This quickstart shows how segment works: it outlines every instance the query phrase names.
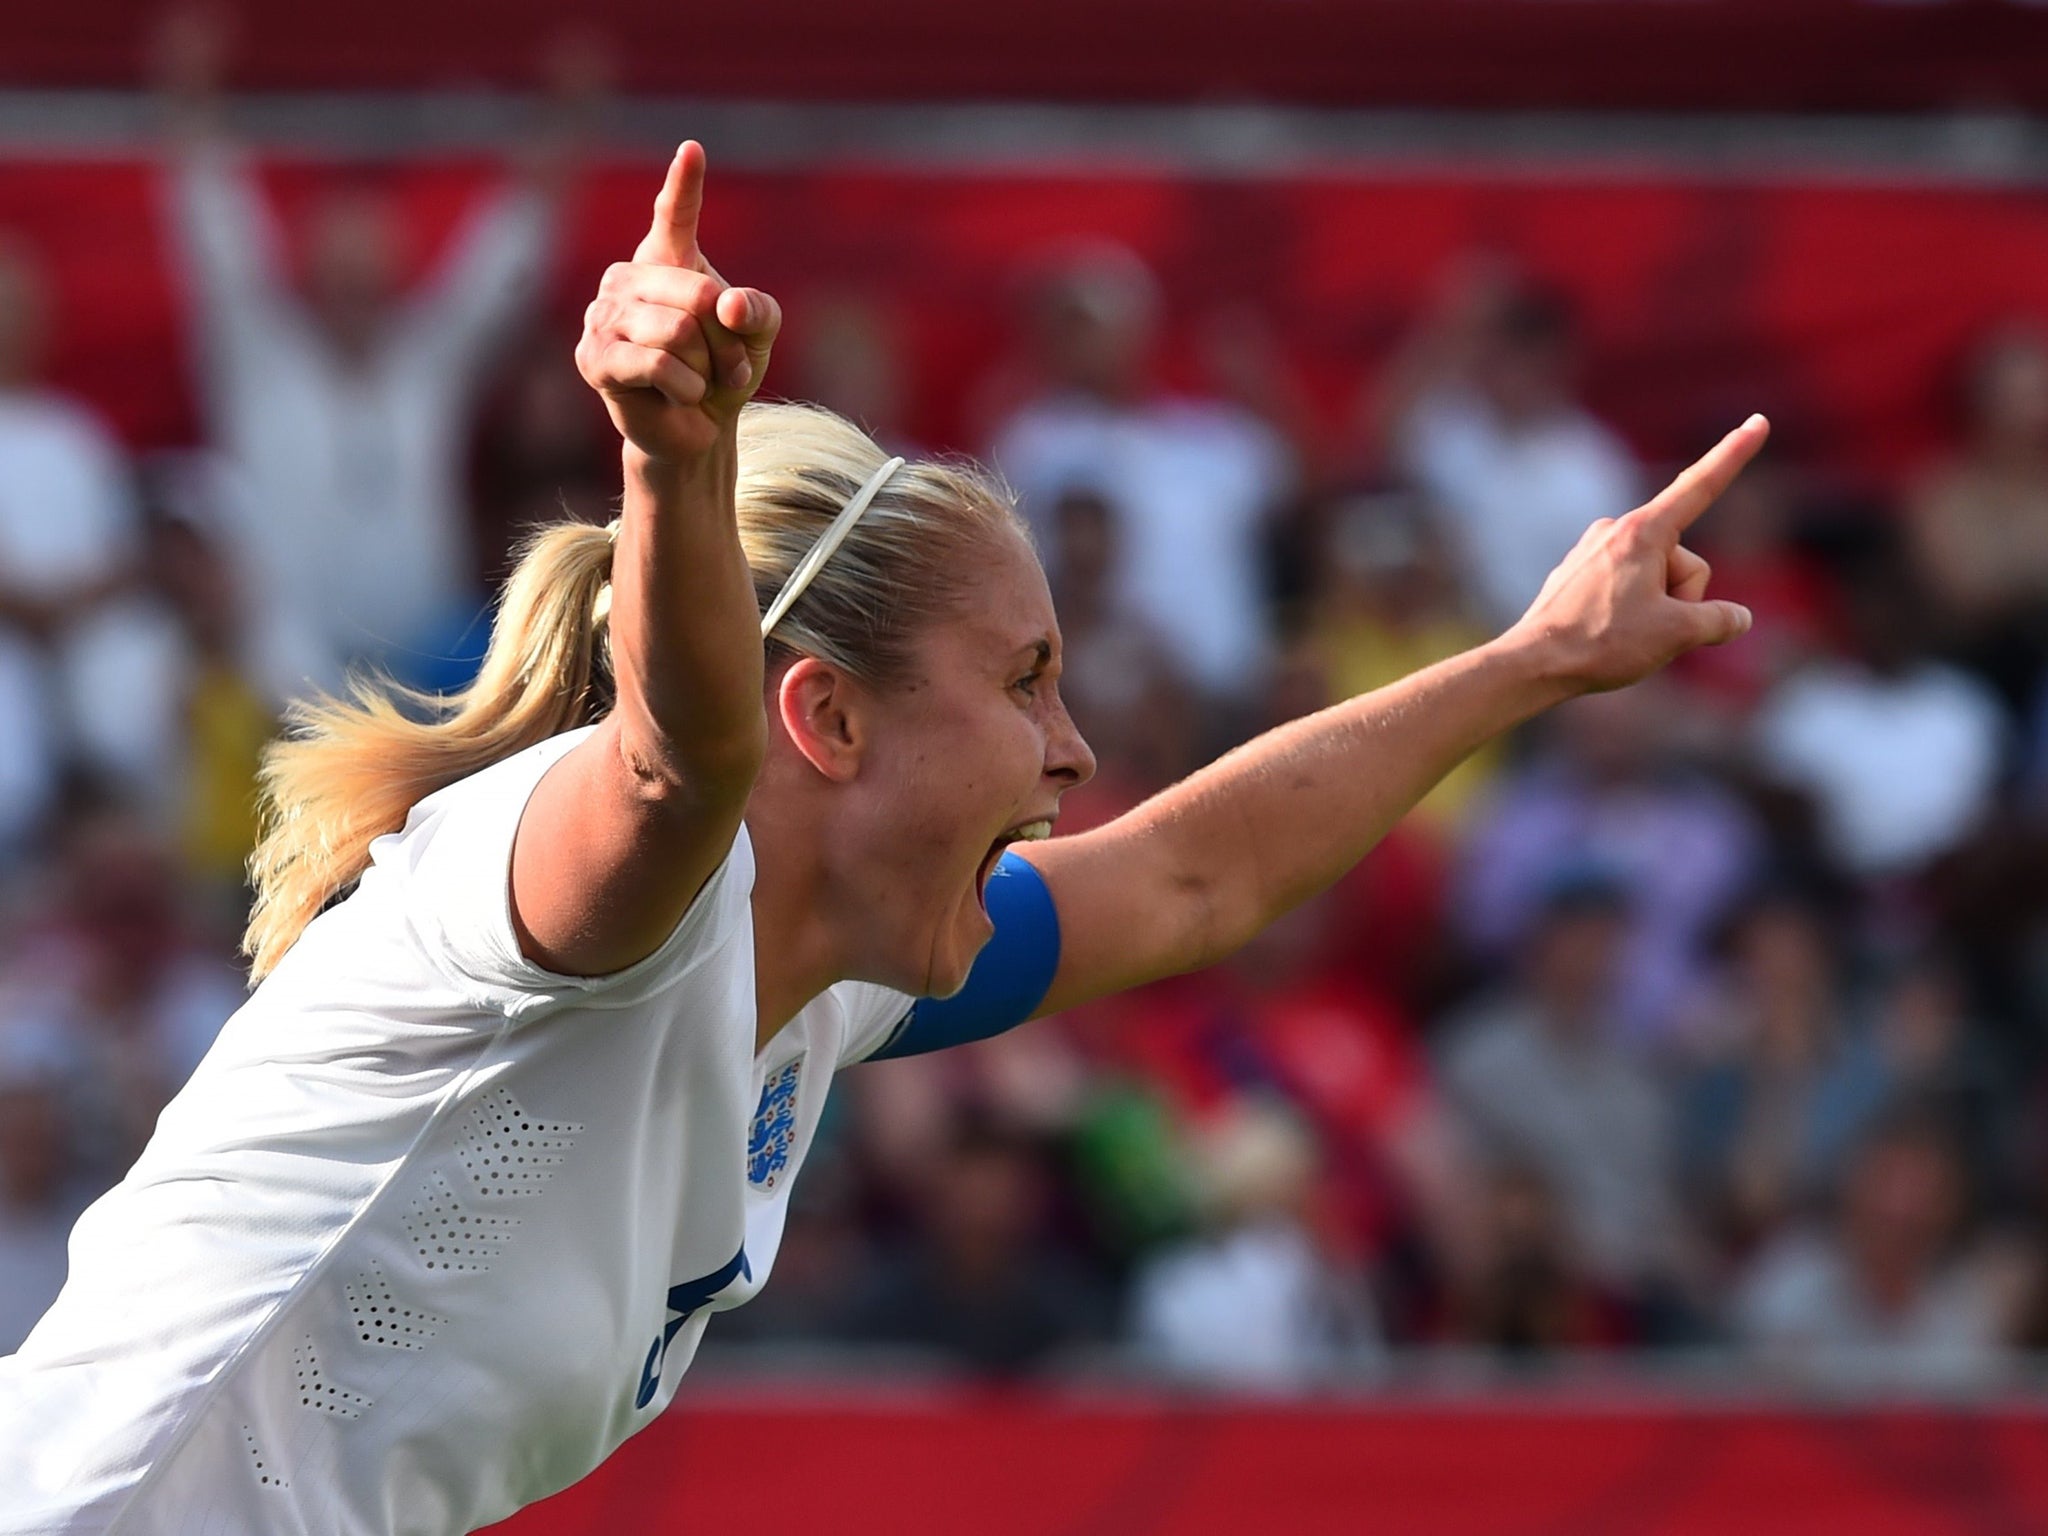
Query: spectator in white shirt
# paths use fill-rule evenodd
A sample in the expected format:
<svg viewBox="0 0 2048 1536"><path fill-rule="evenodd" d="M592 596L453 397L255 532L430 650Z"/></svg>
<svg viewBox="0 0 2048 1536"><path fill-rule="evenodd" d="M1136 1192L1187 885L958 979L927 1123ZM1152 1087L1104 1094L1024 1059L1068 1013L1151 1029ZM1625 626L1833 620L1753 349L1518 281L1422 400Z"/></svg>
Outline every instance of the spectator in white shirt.
<svg viewBox="0 0 2048 1536"><path fill-rule="evenodd" d="M218 29L187 15L169 29L161 63L174 134L166 191L173 242L191 309L208 427L239 478L238 542L246 589L265 601L256 623L278 692L298 692L307 680L330 687L359 660L407 672L410 661L446 651L480 608L463 485L470 415L493 352L536 298L554 227L554 191L567 162L559 144L535 155L527 173L472 214L423 286L408 294L399 288L400 234L396 208L367 186L332 194L313 214L304 291L295 290L285 272L277 229L258 186L221 132L219 86L224 50Z"/></svg>
<svg viewBox="0 0 2048 1536"><path fill-rule="evenodd" d="M1813 797L1824 843L1843 866L1862 878L1912 874L1963 841L1990 811L2003 769L2009 733L2005 714L1990 687L1965 672L1929 659L1921 642L1927 611L1926 598L1895 551L1865 553L1846 582L1852 653L1809 664L1766 696L1754 725L1756 750L1767 773Z"/></svg>
<svg viewBox="0 0 2048 1536"><path fill-rule="evenodd" d="M1155 1254L1134 1277L1132 1302L1134 1342L1147 1362L1178 1378L1242 1390L1292 1392L1377 1362L1382 1341L1367 1291L1358 1276L1347 1275L1327 1256L1306 1215L1316 1171L1317 1147L1307 1131L1279 1106L1246 1099L1231 1106L1199 1137L1195 1149L1195 1181L1207 1214L1206 1232Z"/></svg>
<svg viewBox="0 0 2048 1536"><path fill-rule="evenodd" d="M1085 488L1110 504L1118 523L1120 599L1170 642L1176 660L1203 689L1224 700L1242 699L1259 679L1272 642L1264 582L1264 541L1269 515L1292 488L1296 473L1293 452L1275 430L1243 408L1215 399L1167 396L1156 392L1150 375L1161 304L1155 281L1136 256L1120 246L1090 246L1057 265L1035 291L1029 320L1044 392L1009 418L996 435L992 455L1015 489L1051 566L1059 561L1053 511L1065 492Z"/></svg>
<svg viewBox="0 0 2048 1536"><path fill-rule="evenodd" d="M1474 592L1490 620L1504 627L1523 613L1550 572L1595 519L1621 516L1641 499L1638 469L1623 443L1575 399L1579 344L1571 306L1561 295L1481 270L1463 283L1450 306L1413 338L1390 369L1380 416L1390 458L1442 509Z"/></svg>

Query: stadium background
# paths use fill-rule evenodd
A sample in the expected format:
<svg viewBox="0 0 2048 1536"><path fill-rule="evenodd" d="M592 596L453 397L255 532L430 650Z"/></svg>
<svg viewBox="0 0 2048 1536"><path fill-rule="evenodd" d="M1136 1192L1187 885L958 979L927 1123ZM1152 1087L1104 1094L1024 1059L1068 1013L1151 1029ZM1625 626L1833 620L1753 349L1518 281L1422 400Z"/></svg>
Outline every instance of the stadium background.
<svg viewBox="0 0 2048 1536"><path fill-rule="evenodd" d="M1463 775L1332 896L1232 966L955 1055L859 1070L804 1185L774 1287L717 1325L677 1409L587 1484L506 1528L539 1534L770 1517L820 1530L2024 1531L2048 1529L2038 1348L2047 1342L2048 1097L2043 656L2048 656L2048 9L1996 0L1377 0L970 8L774 0L722 18L673 7L414 4L245 10L220 39L233 118L301 273L337 196L394 210L403 270L425 280L550 120L573 127L543 283L502 319L460 424L462 567L434 643L363 631L356 655L446 687L476 642L475 607L518 525L559 505L601 517L614 477L608 434L567 361L584 296L638 233L662 151L690 133L711 151L707 244L724 271L777 292L791 317L772 387L842 406L897 443L998 454L1041 527L1076 657L1075 708L1105 762L1073 820L1102 818L1244 733L1484 634L1518 576L1485 554L1513 498L1654 481L1752 408L1778 423L1769 455L1700 541L1760 626L1741 650L1528 731ZM179 67L155 6L0 7L0 361L40 354L0 383L0 686L0 897L0 1349L40 1311L72 1213L124 1165L236 986L229 970L250 763L286 688L261 636L249 529L319 515L289 503L241 510L202 387L208 338L166 196L177 159L152 87ZM50 556L61 475L20 445L46 388L83 403L111 433L120 513ZM1471 422L1519 389L1536 391L1513 470ZM74 653L118 616L133 647L94 669ZM1074 470L1074 444L1107 441L1122 467Z"/></svg>

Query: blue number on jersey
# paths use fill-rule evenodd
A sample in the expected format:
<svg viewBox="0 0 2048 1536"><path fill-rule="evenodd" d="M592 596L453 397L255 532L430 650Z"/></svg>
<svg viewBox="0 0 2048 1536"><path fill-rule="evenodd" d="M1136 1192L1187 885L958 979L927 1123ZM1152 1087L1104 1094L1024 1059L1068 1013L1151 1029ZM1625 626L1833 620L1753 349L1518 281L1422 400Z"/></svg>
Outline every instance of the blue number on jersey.
<svg viewBox="0 0 2048 1536"><path fill-rule="evenodd" d="M751 1279L751 1270L743 1245L733 1259L713 1273L671 1287L667 1294L667 1309L676 1315L669 1320L663 1332L653 1343L646 1359L634 1404L636 1409L644 1408L657 1393L669 1344L691 1315L712 1300L717 1294L742 1277Z"/></svg>
<svg viewBox="0 0 2048 1536"><path fill-rule="evenodd" d="M997 1035L1032 1017L1050 989L1059 964L1061 944L1058 914L1042 875L1026 860L1006 851L991 874L984 898L996 932L977 958L965 986L950 998L920 1000L882 1046L865 1059L879 1060L928 1052Z"/></svg>

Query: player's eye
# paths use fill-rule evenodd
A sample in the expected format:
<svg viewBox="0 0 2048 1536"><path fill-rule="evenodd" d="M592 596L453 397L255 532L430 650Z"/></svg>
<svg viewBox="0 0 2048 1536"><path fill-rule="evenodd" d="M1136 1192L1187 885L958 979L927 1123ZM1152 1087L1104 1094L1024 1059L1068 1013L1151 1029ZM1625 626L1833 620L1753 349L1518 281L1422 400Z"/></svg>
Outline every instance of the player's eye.
<svg viewBox="0 0 2048 1536"><path fill-rule="evenodd" d="M1016 681L1013 687L1027 697L1035 697L1043 675L1040 671L1035 670Z"/></svg>

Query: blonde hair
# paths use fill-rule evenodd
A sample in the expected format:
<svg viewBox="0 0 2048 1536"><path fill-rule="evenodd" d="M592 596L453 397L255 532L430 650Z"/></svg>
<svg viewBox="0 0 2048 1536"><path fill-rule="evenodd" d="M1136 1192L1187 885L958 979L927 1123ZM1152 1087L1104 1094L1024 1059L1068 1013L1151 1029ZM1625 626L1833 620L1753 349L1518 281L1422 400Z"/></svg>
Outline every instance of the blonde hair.
<svg viewBox="0 0 2048 1536"><path fill-rule="evenodd" d="M537 742L604 717L614 700L607 614L612 541L606 529L578 521L541 527L525 543L499 599L488 650L474 684L452 697L421 695L377 678L354 679L345 698L321 697L292 706L284 735L267 749L260 779L265 830L248 864L255 899L242 945L257 980L267 974L322 908L363 874L374 839L400 828L418 801ZM914 462L897 471L768 641L769 655L811 655L881 688L904 680L918 632L956 611L992 538L1026 535L1006 489L969 461ZM883 450L854 425L822 407L753 403L740 416L736 505L738 528L762 612L842 507L886 460Z"/></svg>

